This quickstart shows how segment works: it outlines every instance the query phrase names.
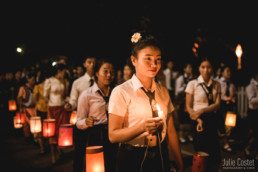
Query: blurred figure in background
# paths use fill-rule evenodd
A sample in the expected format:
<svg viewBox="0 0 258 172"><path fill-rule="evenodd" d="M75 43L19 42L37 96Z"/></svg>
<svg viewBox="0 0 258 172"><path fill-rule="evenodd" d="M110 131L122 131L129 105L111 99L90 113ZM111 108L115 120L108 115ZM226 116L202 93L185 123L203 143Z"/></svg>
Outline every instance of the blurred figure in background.
<svg viewBox="0 0 258 172"><path fill-rule="evenodd" d="M185 88L189 81L193 79L192 66L192 64L188 63L187 62L184 66L183 70L183 74L179 76L176 80L175 87L175 103L176 105L179 122L179 140L181 143L185 143L188 141L187 140L191 142L193 141L193 138L191 130L191 120L185 106Z"/></svg>
<svg viewBox="0 0 258 172"><path fill-rule="evenodd" d="M31 135L30 128L30 117L36 116L35 103L33 100L33 91L35 83L35 74L33 73L29 73L27 76L27 80L26 84L21 86L19 89L19 91L17 97L18 107L22 108L22 109L25 113L25 122L23 127L24 131L24 135L27 143L33 143L33 135Z"/></svg>
<svg viewBox="0 0 258 172"><path fill-rule="evenodd" d="M179 72L174 70L174 61L170 60L166 63L166 67L163 71L164 75L165 75L166 83L166 88L168 89L172 102L174 102L175 94L175 81L179 74Z"/></svg>
<svg viewBox="0 0 258 172"><path fill-rule="evenodd" d="M226 151L230 152L233 150L232 149L229 144L228 139L229 136L231 132L232 131L225 127L225 121L227 112L232 112L236 113L236 97L237 93L235 85L231 80L231 69L229 66L223 65L225 66L221 68L221 76L219 80L218 81L220 82L221 86L221 104L220 108L218 112L220 122L219 129L221 136L224 136L224 144L223 149Z"/></svg>
<svg viewBox="0 0 258 172"><path fill-rule="evenodd" d="M220 99L221 88L220 83L212 79L213 70L212 69L212 64L209 58L202 58L198 68L200 73L199 78L189 81L185 90L186 94L186 107L189 114L194 123L193 125L194 137L194 148L196 152L204 152L209 155L207 165L208 171L217 171L221 162L220 147L217 127L218 127L216 112L220 107L220 103L221 97ZM198 132L198 127L199 123L202 123L203 132Z"/></svg>
<svg viewBox="0 0 258 172"><path fill-rule="evenodd" d="M45 80L47 75L46 74L45 75L46 71L43 71L38 79L38 84L35 85L33 91L33 99L36 105L35 104L36 112L37 116L40 116L41 117L42 127L43 125L43 120L46 119L47 119L48 110L48 106L44 99L43 95L44 87ZM44 140L42 133L42 132L38 134L38 138L40 147L40 154L44 154L45 153Z"/></svg>
<svg viewBox="0 0 258 172"><path fill-rule="evenodd" d="M94 69L96 62L96 57L92 56L86 56L83 62L83 66L84 66L86 71L83 76L80 77L75 80L72 85L72 90L71 88L69 103L68 101L65 105L66 110L69 111L75 110L77 109L78 101L79 97L83 91L87 89L93 85L95 81L94 73ZM85 139L87 138L86 134L87 134L85 130L81 130L76 127L78 126L74 126L74 151L73 166L74 172L80 172L84 170L85 172L85 153L86 141Z"/></svg>
<svg viewBox="0 0 258 172"><path fill-rule="evenodd" d="M61 124L69 124L70 114L65 110L64 106L66 98L66 89L68 89L69 88L65 86L66 79L65 81L65 74L67 70L66 66L63 64L57 64L52 68L54 68L54 72L53 70L54 75L46 79L44 85L44 89L43 93L44 97L45 100L48 105L48 112L49 117L47 118L51 118L56 120L56 127L55 136L50 138L49 140L51 152L51 161L54 165L61 154L60 148L59 150L57 146L58 140L59 128Z"/></svg>
<svg viewBox="0 0 258 172"><path fill-rule="evenodd" d="M247 118L249 123L249 137L247 145L245 149L245 152L247 156L250 156L252 151L253 152L254 152L255 159L258 160L258 127L257 123L258 119L258 72L257 67L254 72L253 78L251 79L249 84L246 88L246 92L248 99L248 114Z"/></svg>

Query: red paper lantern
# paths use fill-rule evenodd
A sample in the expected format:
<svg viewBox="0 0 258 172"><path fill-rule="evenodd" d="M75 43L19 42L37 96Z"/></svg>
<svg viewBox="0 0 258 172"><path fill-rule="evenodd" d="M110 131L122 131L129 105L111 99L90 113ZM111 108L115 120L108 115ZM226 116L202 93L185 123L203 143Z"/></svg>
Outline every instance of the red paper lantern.
<svg viewBox="0 0 258 172"><path fill-rule="evenodd" d="M76 111L72 111L70 118L70 124L75 125L76 123L77 118L77 114Z"/></svg>
<svg viewBox="0 0 258 172"><path fill-rule="evenodd" d="M24 124L25 122L25 113L23 112L18 111L20 112L16 112L16 116L15 121L16 119L16 124Z"/></svg>
<svg viewBox="0 0 258 172"><path fill-rule="evenodd" d="M192 172L206 172L207 168L207 164L209 156L209 154L204 152L198 152L193 155L192 168Z"/></svg>
<svg viewBox="0 0 258 172"><path fill-rule="evenodd" d="M55 134L56 120L54 119L44 119L43 122L43 137L53 137Z"/></svg>
<svg viewBox="0 0 258 172"><path fill-rule="evenodd" d="M104 161L103 150L103 146L88 146L90 147L86 147L86 172L105 172Z"/></svg>
<svg viewBox="0 0 258 172"><path fill-rule="evenodd" d="M9 107L9 111L16 111L17 109L16 101L13 99L12 99L8 101Z"/></svg>
<svg viewBox="0 0 258 172"><path fill-rule="evenodd" d="M13 117L14 127L15 129L19 129L23 127L23 124L17 124L16 121L16 116Z"/></svg>
<svg viewBox="0 0 258 172"><path fill-rule="evenodd" d="M70 147L73 145L73 125L71 124L61 124L59 128L58 142L58 146L61 148L65 148Z"/></svg>

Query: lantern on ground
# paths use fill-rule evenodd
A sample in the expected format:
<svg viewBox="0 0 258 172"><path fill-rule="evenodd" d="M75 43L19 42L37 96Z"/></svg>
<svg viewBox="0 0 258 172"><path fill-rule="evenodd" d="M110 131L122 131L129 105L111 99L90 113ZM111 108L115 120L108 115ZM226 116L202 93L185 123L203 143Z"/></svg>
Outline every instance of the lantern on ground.
<svg viewBox="0 0 258 172"><path fill-rule="evenodd" d="M70 118L70 124L75 125L76 123L77 118L77 114L76 111L72 111Z"/></svg>
<svg viewBox="0 0 258 172"><path fill-rule="evenodd" d="M14 127L16 129L18 129L23 127L23 124L20 124L16 123L16 116L13 117Z"/></svg>
<svg viewBox="0 0 258 172"><path fill-rule="evenodd" d="M55 134L56 120L54 119L44 119L43 122L43 137L53 137Z"/></svg>
<svg viewBox="0 0 258 172"><path fill-rule="evenodd" d="M16 113L16 117L15 119L16 121L15 120L16 124L24 124L25 122L25 113L20 111L19 111L17 112Z"/></svg>
<svg viewBox="0 0 258 172"><path fill-rule="evenodd" d="M90 147L86 147L86 172L105 172L104 161L103 150L103 146L88 146Z"/></svg>
<svg viewBox="0 0 258 172"><path fill-rule="evenodd" d="M236 123L236 114L235 114L231 112L227 112L225 121L225 125L228 127L235 127Z"/></svg>
<svg viewBox="0 0 258 172"><path fill-rule="evenodd" d="M35 117L31 117L30 120L30 130L32 134L40 133L42 130L41 117L39 116L33 116Z"/></svg>
<svg viewBox="0 0 258 172"><path fill-rule="evenodd" d="M73 125L71 124L61 124L59 128L58 142L58 146L61 148L65 148L70 147L73 145Z"/></svg>
<svg viewBox="0 0 258 172"><path fill-rule="evenodd" d="M205 152L198 152L193 155L192 168L192 172L205 172L207 169L207 164L209 156L209 154Z"/></svg>
<svg viewBox="0 0 258 172"><path fill-rule="evenodd" d="M239 71L242 67L241 62L241 58L243 53L242 48L240 44L238 44L235 51L238 61L238 69Z"/></svg>
<svg viewBox="0 0 258 172"><path fill-rule="evenodd" d="M17 109L16 101L13 99L12 99L8 101L9 107L9 111L16 111Z"/></svg>

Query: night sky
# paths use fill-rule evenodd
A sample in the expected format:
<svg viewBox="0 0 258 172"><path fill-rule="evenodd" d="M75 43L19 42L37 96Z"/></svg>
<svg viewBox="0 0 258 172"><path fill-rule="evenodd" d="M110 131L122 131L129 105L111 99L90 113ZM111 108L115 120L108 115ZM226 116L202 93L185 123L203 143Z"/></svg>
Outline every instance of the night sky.
<svg viewBox="0 0 258 172"><path fill-rule="evenodd" d="M234 50L237 44L241 44L244 52L243 57L243 67L248 68L253 65L256 57L256 41L257 23L257 12L255 12L253 4L194 4L182 3L180 6L172 2L168 3L163 3L160 1L122 1L114 2L97 0L93 2L85 2L81 4L63 2L59 4L38 2L33 4L25 3L7 5L4 9L2 22L3 36L6 40L2 39L2 59L5 59L1 66L3 71L3 66L11 69L27 65L33 65L40 62L45 59L51 59L56 56L60 55L64 55L68 57L71 64L77 64L81 62L83 56L94 54L101 57L114 59L117 66L121 65L130 54L130 38L134 31L146 29L155 34L161 41L166 52L163 56L164 61L173 58L178 69L184 64L186 60L194 60L192 51L193 43L197 41L197 37L202 38L202 42L200 45L199 54L211 56L219 60L215 62L224 61L235 67L237 62ZM19 46L25 47L25 51L23 55L17 54L16 49Z"/></svg>

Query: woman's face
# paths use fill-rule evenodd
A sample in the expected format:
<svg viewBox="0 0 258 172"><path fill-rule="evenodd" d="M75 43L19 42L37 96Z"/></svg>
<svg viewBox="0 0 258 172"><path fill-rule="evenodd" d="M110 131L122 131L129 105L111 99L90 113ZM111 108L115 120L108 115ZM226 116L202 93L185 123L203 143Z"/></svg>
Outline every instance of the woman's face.
<svg viewBox="0 0 258 172"><path fill-rule="evenodd" d="M123 76L124 74L124 79L127 80L128 80L132 77L133 73L133 72L130 67L126 65L125 67L124 65Z"/></svg>
<svg viewBox="0 0 258 172"><path fill-rule="evenodd" d="M98 72L97 71L96 75L98 79L98 81L97 82L102 84L105 85L110 85L114 79L115 75L115 73L113 65L110 63L104 63L100 68Z"/></svg>
<svg viewBox="0 0 258 172"><path fill-rule="evenodd" d="M223 72L222 75L225 79L230 79L231 75L231 71L229 67L226 67Z"/></svg>
<svg viewBox="0 0 258 172"><path fill-rule="evenodd" d="M188 64L185 68L185 70L184 70L186 74L190 75L191 73L192 75L192 65Z"/></svg>
<svg viewBox="0 0 258 172"><path fill-rule="evenodd" d="M212 72L212 67L210 62L208 61L203 61L199 67L199 71L201 75L204 79L208 79L211 77L213 70Z"/></svg>
<svg viewBox="0 0 258 172"><path fill-rule="evenodd" d="M161 54L160 49L150 46L148 46L138 51L137 57L132 56L131 58L132 62L135 67L136 72L137 76L143 76L151 78L155 77L161 67Z"/></svg>

